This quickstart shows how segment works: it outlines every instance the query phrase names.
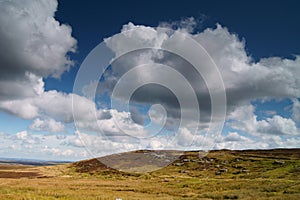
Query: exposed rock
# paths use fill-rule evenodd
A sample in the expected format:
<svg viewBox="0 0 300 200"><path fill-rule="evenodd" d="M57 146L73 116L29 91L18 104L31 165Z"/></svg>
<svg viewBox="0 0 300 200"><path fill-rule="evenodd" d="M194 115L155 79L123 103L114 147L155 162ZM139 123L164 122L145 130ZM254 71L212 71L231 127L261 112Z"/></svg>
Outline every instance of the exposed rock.
<svg viewBox="0 0 300 200"><path fill-rule="evenodd" d="M220 171L216 171L215 174L216 175L221 175L221 172Z"/></svg>
<svg viewBox="0 0 300 200"><path fill-rule="evenodd" d="M224 168L220 169L220 172L228 172L228 169L227 168Z"/></svg>
<svg viewBox="0 0 300 200"><path fill-rule="evenodd" d="M247 169L242 169L241 172L244 173L249 173L251 171Z"/></svg>
<svg viewBox="0 0 300 200"><path fill-rule="evenodd" d="M272 163L275 165L282 165L286 162L282 161L276 160Z"/></svg>
<svg viewBox="0 0 300 200"><path fill-rule="evenodd" d="M177 163L174 165L179 166L181 166L185 164L183 163Z"/></svg>

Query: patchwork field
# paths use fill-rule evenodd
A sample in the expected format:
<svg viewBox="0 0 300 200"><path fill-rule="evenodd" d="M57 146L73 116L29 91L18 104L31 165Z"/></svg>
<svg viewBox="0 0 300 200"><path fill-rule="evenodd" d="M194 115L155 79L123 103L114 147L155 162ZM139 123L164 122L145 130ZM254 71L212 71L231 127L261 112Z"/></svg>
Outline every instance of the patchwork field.
<svg viewBox="0 0 300 200"><path fill-rule="evenodd" d="M50 166L29 166L4 163L0 164L0 199L114 199L119 198L123 200L132 199L167 199L263 199L300 199L300 149L277 149L273 150L260 150L232 151L226 150L212 151L204 157L198 152L186 152L171 164L154 172L135 174L136 169L127 161L138 156L138 169L144 166L145 172L151 168L160 167L156 165L177 152L165 152L165 156L159 158L154 156L152 165L143 162L143 158L147 158L147 156L156 155L154 151L140 151L110 156L102 159L109 160L120 169L127 171L132 167L132 172L122 172L110 168L95 159L73 163Z"/></svg>

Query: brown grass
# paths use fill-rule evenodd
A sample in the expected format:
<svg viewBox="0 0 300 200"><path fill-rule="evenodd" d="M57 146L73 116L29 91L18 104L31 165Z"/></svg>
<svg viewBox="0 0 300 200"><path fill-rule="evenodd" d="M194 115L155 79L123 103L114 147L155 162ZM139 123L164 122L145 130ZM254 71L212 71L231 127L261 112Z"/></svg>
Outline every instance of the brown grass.
<svg viewBox="0 0 300 200"><path fill-rule="evenodd" d="M184 199L188 200L195 199L262 199L300 199L300 161L299 159L300 151L286 151L281 150L281 153L252 151L247 152L229 151L213 151L203 158L199 157L198 152L188 152L182 156L174 163L163 169L149 173L136 174L120 172L107 168L96 160L92 160L71 164L43 167L23 167L17 168L16 166L0 168L0 174L25 175L17 178L11 177L0 178L0 199L111 199L122 198L122 200L136 199L151 200L156 199L169 200ZM215 174L221 168L226 168L228 172L223 172L219 175ZM184 159L190 159L190 162L186 162L179 166L175 163L181 163ZM35 173L33 177L31 173Z"/></svg>

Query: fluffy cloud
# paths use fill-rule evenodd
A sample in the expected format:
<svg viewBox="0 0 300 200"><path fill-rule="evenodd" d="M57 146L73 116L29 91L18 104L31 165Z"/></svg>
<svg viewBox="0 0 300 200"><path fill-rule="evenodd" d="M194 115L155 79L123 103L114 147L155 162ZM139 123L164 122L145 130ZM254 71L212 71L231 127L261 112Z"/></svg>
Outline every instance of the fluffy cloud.
<svg viewBox="0 0 300 200"><path fill-rule="evenodd" d="M9 1L5 0L0 2L0 22L1 26L0 31L0 95L1 99L14 99L24 97L33 96L40 93L42 86L42 77L52 76L58 78L74 64L68 57L66 53L75 51L76 41L71 35L71 27L67 25L61 24L55 20L54 15L57 8L57 0L46 1L48 0L36 1L26 0L21 2L19 1Z"/></svg>
<svg viewBox="0 0 300 200"><path fill-rule="evenodd" d="M21 149L20 147L31 147L32 145L36 145L41 143L41 138L40 138L37 136L35 136L25 130L23 131L18 132L14 135L11 135L7 134L5 138L6 139L10 140L15 141L14 145L15 149L17 146Z"/></svg>
<svg viewBox="0 0 300 200"><path fill-rule="evenodd" d="M300 92L299 86L300 84L300 59L297 55L294 59L283 59L278 57L274 57L262 59L258 62L254 62L251 57L247 55L245 48L245 40L240 40L237 35L229 32L227 28L218 25L215 29L209 28L200 33L188 35L196 40L206 49L219 68L225 85L228 99L228 105L234 107L244 102L248 103L251 100L259 98L268 97L280 98L281 97L300 97ZM169 33L165 30L157 29L144 26L136 26L130 23L124 26L120 35L114 36L105 40L107 45L114 51L117 57L125 52L135 48L144 48L149 46L160 48L164 46L175 35ZM196 86L196 91L199 96L199 100L203 100L204 96L207 92L199 83L199 77L192 76L193 70L185 63L167 54L161 54L157 55L157 51L147 52L137 57L132 53L129 60L122 59L123 68L117 66L113 69L117 72L113 75L122 75L125 73L119 70L126 70L127 62L130 62L130 66L134 66L142 63L157 62L173 66L172 63L180 63L180 67L174 67L183 74L187 74L192 85ZM141 71L136 75L136 80L132 80L133 84L138 81L140 77L147 76L151 76L155 72L147 71ZM194 51L188 46L182 44L181 48L188 52ZM172 77L164 77L164 79L172 79ZM112 80L118 80L118 77ZM125 45L128 43L132 45ZM152 91L150 89L146 92ZM195 77L195 79L190 78Z"/></svg>
<svg viewBox="0 0 300 200"><path fill-rule="evenodd" d="M84 145L81 139L77 138L69 138L71 139L67 140L65 144L71 146L80 148L84 147Z"/></svg>
<svg viewBox="0 0 300 200"><path fill-rule="evenodd" d="M26 73L18 80L14 79L4 80L0 78L0 92L1 96L0 97L0 101L3 100L20 99L21 97L24 98L28 97L37 96L43 92L44 88L44 83L41 77L37 76L32 73L28 72L24 72Z"/></svg>
<svg viewBox="0 0 300 200"><path fill-rule="evenodd" d="M127 139L131 137L135 140L134 138L138 138L147 137L148 133L146 129L141 125L134 123L129 112L120 112L116 110L109 110L110 116L109 118L97 118L99 119L94 118L93 120L87 121L78 120L75 122L78 130L81 132L90 132L97 133L100 138L102 136L112 141L117 141L122 142L121 140ZM83 137L84 142L86 137Z"/></svg>
<svg viewBox="0 0 300 200"><path fill-rule="evenodd" d="M197 41L204 47L217 65L222 75L225 86L227 98L227 107L228 113L243 105L249 105L252 100L267 98L291 98L300 97L300 57L296 55L294 59L284 59L277 57L265 58L255 62L247 53L245 49L245 41L239 39L238 35L230 33L227 28L218 24L216 28L209 28L199 33L193 34L186 33ZM115 77L108 80L111 92L119 79L128 71L136 73L130 80L130 85L137 85L147 77L155 77L155 80L163 80L166 82L172 82L173 86L180 88L183 84L178 80L174 81L172 76L167 76L162 73L157 73L149 68L149 70L132 70L132 67L145 63L157 63L165 64L174 68L186 77L197 94L203 125L210 119L210 109L211 104L209 94L205 83L201 77L197 76L191 65L176 57L165 52L151 51L144 50L137 53L131 52L128 57L121 56L112 65L112 71L111 75ZM177 31L169 32L163 29L144 26L136 26L131 23L124 25L120 35L114 36L105 40L108 47L114 51L117 57L128 51L137 48L153 47L162 48L167 44L173 46L170 43L175 36ZM142 88L130 98L133 102L145 104L154 104L161 103L165 108L168 115L168 125L172 122L179 123L175 120L180 117L181 108L173 95L167 90L154 85ZM261 132L273 132L288 134L296 134L295 123L290 119L285 119L279 116L276 116L265 121L266 124L277 127L273 129L263 126L264 122L259 122L261 125ZM194 50L189 46L183 44L179 46L186 52L193 52ZM190 19L188 31L184 28L179 30L185 32L193 32L190 28L194 26L194 21ZM290 125L291 129L287 130L282 124ZM186 90L182 90L180 96L185 96ZM293 105L297 106L297 100ZM216 78L211 74L212 78Z"/></svg>
<svg viewBox="0 0 300 200"><path fill-rule="evenodd" d="M230 142L241 141L245 141L249 140L249 139L243 136L241 136L236 132L229 132L228 135L223 138L223 141Z"/></svg>
<svg viewBox="0 0 300 200"><path fill-rule="evenodd" d="M0 66L0 109L25 119L32 119L43 116L57 119L61 121L68 122L72 122L72 116L71 99L68 95L54 91L45 92L43 78L50 76L57 78L64 72L69 70L73 63L69 58L67 54L75 51L76 45L76 41L71 35L72 30L70 26L59 23L54 17L57 7L57 0L45 1L34 1L26 0L21 2L20 1L0 1ZM53 120L43 121L36 119L30 128L37 130L54 131L63 131L63 125L59 122Z"/></svg>
<svg viewBox="0 0 300 200"><path fill-rule="evenodd" d="M41 150L41 151L51 155L66 157L73 157L77 154L73 151L75 150L69 149L63 150L59 148L49 148L48 146L44 146L46 147Z"/></svg>
<svg viewBox="0 0 300 200"><path fill-rule="evenodd" d="M27 139L28 133L27 135L27 131L24 131L16 133L16 138L22 140L23 140Z"/></svg>
<svg viewBox="0 0 300 200"><path fill-rule="evenodd" d="M228 117L229 120L232 120L227 125L236 130L242 131L246 133L258 136L267 134L276 135L293 135L298 136L300 135L300 131L297 127L296 123L292 119L288 118L284 118L279 115L275 115L269 118L262 120L257 120L257 116L254 114L255 108L253 105L247 105L241 106L236 108Z"/></svg>
<svg viewBox="0 0 300 200"><path fill-rule="evenodd" d="M43 120L39 118L38 118L33 121L34 122L30 125L30 129L40 131L57 132L63 132L65 129L64 125L60 122L58 122L53 119L47 119Z"/></svg>
<svg viewBox="0 0 300 200"><path fill-rule="evenodd" d="M264 120L263 121L258 123L258 131L262 133L266 133L278 135L299 135L300 133L299 129L297 128L296 124L293 120L288 118L284 118L278 115L276 115L271 118L266 118L268 119Z"/></svg>
<svg viewBox="0 0 300 200"><path fill-rule="evenodd" d="M79 96L75 94L67 94L53 90L44 92L37 96L22 99L6 101L0 101L0 108L8 112L23 118L28 119L32 119L41 116L46 116L68 123L73 122L72 103L72 99L76 98L77 105L74 109L78 115L78 119L84 120L86 121L94 119L95 115L95 103L89 100L84 97ZM101 117L103 112L99 112L99 117Z"/></svg>
<svg viewBox="0 0 300 200"><path fill-rule="evenodd" d="M292 116L293 120L299 123L300 123L300 101L297 99L293 99L292 102L293 102L292 111Z"/></svg>
<svg viewBox="0 0 300 200"><path fill-rule="evenodd" d="M47 160L70 160L87 159L89 155L84 149L82 145L80 145L80 141L78 137L74 135L53 135L33 134L25 130L26 131L21 131L14 134L0 133L1 138L0 157L5 157L9 153L10 156L15 157L31 158Z"/></svg>

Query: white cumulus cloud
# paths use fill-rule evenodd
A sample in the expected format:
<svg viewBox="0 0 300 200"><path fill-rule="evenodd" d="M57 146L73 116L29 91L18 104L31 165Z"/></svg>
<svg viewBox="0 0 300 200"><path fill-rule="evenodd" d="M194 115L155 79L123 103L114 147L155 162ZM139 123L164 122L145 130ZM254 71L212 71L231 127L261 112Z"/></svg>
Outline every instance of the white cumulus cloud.
<svg viewBox="0 0 300 200"><path fill-rule="evenodd" d="M53 119L47 119L43 120L43 119L38 118L33 121L34 122L30 125L30 129L40 131L57 132L63 132L65 129L64 125L60 122L58 122Z"/></svg>

